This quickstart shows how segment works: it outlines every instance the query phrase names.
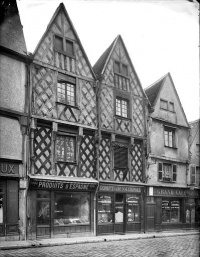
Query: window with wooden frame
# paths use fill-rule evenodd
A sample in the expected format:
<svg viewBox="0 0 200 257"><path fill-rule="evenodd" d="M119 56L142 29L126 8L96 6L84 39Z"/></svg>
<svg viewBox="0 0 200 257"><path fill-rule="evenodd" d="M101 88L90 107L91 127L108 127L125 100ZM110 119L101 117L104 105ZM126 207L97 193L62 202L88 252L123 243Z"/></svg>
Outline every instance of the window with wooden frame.
<svg viewBox="0 0 200 257"><path fill-rule="evenodd" d="M130 89L130 82L129 78L128 67L127 65L117 61L114 61L114 83L115 87L121 90L125 91L129 91Z"/></svg>
<svg viewBox="0 0 200 257"><path fill-rule="evenodd" d="M177 180L177 165L173 164L163 163L159 162L161 163L158 163L158 179L159 181L168 182L176 182Z"/></svg>
<svg viewBox="0 0 200 257"><path fill-rule="evenodd" d="M165 125L164 130L164 145L168 147L175 148L175 128L167 127Z"/></svg>
<svg viewBox="0 0 200 257"><path fill-rule="evenodd" d="M129 100L125 99L119 97L116 97L116 115L121 116L125 118L128 118L128 101Z"/></svg>
<svg viewBox="0 0 200 257"><path fill-rule="evenodd" d="M174 112L174 103L173 102L162 99L160 99L160 108L171 112Z"/></svg>
<svg viewBox="0 0 200 257"><path fill-rule="evenodd" d="M58 162L76 162L76 136L69 135L65 134L62 134L58 133L56 137L56 158Z"/></svg>
<svg viewBox="0 0 200 257"><path fill-rule="evenodd" d="M59 75L58 77L57 88L57 101L68 105L75 106L76 106L76 79L72 77L63 75Z"/></svg>
<svg viewBox="0 0 200 257"><path fill-rule="evenodd" d="M64 54L70 57L74 57L74 45L73 41L72 41L61 36L55 35L54 38L54 47L55 51L59 52L60 53Z"/></svg>
<svg viewBox="0 0 200 257"><path fill-rule="evenodd" d="M128 167L128 144L119 142L115 142L114 147L114 168L121 169L127 169Z"/></svg>
<svg viewBox="0 0 200 257"><path fill-rule="evenodd" d="M114 73L116 73L126 77L128 77L128 66L126 64L116 61L114 63Z"/></svg>
<svg viewBox="0 0 200 257"><path fill-rule="evenodd" d="M190 185L199 186L200 184L200 171L199 167L194 165L190 165L190 178L189 176L190 181L189 183Z"/></svg>

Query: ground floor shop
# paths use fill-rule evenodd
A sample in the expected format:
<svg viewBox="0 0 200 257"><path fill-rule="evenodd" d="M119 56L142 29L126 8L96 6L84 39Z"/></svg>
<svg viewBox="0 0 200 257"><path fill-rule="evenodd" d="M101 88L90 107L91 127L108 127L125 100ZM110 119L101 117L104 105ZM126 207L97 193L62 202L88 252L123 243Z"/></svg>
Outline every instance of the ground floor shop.
<svg viewBox="0 0 200 257"><path fill-rule="evenodd" d="M68 237L83 236L89 236L94 235L94 220L95 216L94 213L95 209L94 198L98 183L94 180L86 179L82 181L74 181L66 180L63 178L46 179L36 178L34 175L30 180L27 205L28 210L27 214L28 229L27 233L29 239L42 238Z"/></svg>
<svg viewBox="0 0 200 257"><path fill-rule="evenodd" d="M188 229L193 229L198 227L198 213L197 209L200 205L199 194L199 190L193 190L182 188L149 187L147 191L146 204L146 231L163 231L167 230Z"/></svg>
<svg viewBox="0 0 200 257"><path fill-rule="evenodd" d="M123 234L128 233L141 232L144 228L144 224L143 220L144 214L144 188L138 186L128 185L112 184L100 183L100 184L97 196L97 235L108 234Z"/></svg>

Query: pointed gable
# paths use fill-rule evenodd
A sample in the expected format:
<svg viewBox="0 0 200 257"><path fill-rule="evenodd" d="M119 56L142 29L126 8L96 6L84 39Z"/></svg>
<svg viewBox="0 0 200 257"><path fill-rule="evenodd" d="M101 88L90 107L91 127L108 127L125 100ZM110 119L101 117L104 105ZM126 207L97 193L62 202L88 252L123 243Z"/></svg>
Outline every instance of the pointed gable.
<svg viewBox="0 0 200 257"><path fill-rule="evenodd" d="M14 0L14 2L10 4L8 8L7 13L2 21L1 20L0 27L0 46L2 46L25 56L27 53L26 45L23 32L23 28L21 23L19 14L16 2Z"/></svg>
<svg viewBox="0 0 200 257"><path fill-rule="evenodd" d="M188 123L182 106L178 95L172 79L170 73L167 73L167 74L156 82L151 86L145 90L146 94L149 98L149 100L154 107L154 112L152 113L152 117L161 119L171 123L183 126L188 127Z"/></svg>
<svg viewBox="0 0 200 257"><path fill-rule="evenodd" d="M52 66L56 66L57 68L65 70L74 74L79 75L93 79L95 79L95 75L85 52L78 36L74 27L64 6L62 2L55 12L43 36L38 44L34 53L34 60L42 62L48 64Z"/></svg>

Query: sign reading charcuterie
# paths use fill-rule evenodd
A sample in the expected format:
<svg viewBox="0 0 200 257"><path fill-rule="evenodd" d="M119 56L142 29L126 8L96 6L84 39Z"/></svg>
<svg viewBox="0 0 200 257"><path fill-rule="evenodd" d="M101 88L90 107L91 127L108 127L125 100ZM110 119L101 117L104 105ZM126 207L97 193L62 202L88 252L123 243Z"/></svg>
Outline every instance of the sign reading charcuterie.
<svg viewBox="0 0 200 257"><path fill-rule="evenodd" d="M31 179L30 182L30 189L43 189L48 190L46 189L53 190L61 190L78 191L95 191L97 187L97 183L91 183L77 182L59 181L51 181L37 180Z"/></svg>
<svg viewBox="0 0 200 257"><path fill-rule="evenodd" d="M0 175L13 176L19 175L19 165L14 163L0 162Z"/></svg>

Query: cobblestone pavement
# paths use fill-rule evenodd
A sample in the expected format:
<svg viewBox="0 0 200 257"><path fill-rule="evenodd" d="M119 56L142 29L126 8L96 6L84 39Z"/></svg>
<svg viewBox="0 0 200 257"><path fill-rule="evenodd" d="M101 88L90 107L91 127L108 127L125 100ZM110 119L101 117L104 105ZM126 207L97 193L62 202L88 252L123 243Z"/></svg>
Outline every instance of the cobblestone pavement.
<svg viewBox="0 0 200 257"><path fill-rule="evenodd" d="M184 257L199 257L199 235L188 235L186 236L180 236L160 238L129 240L115 241L96 243L91 243L70 245L47 247L29 248L25 249L3 250L0 251L0 257L12 257L10 256L19 257L54 257L52 256L61 257L65 256L70 257Z"/></svg>

